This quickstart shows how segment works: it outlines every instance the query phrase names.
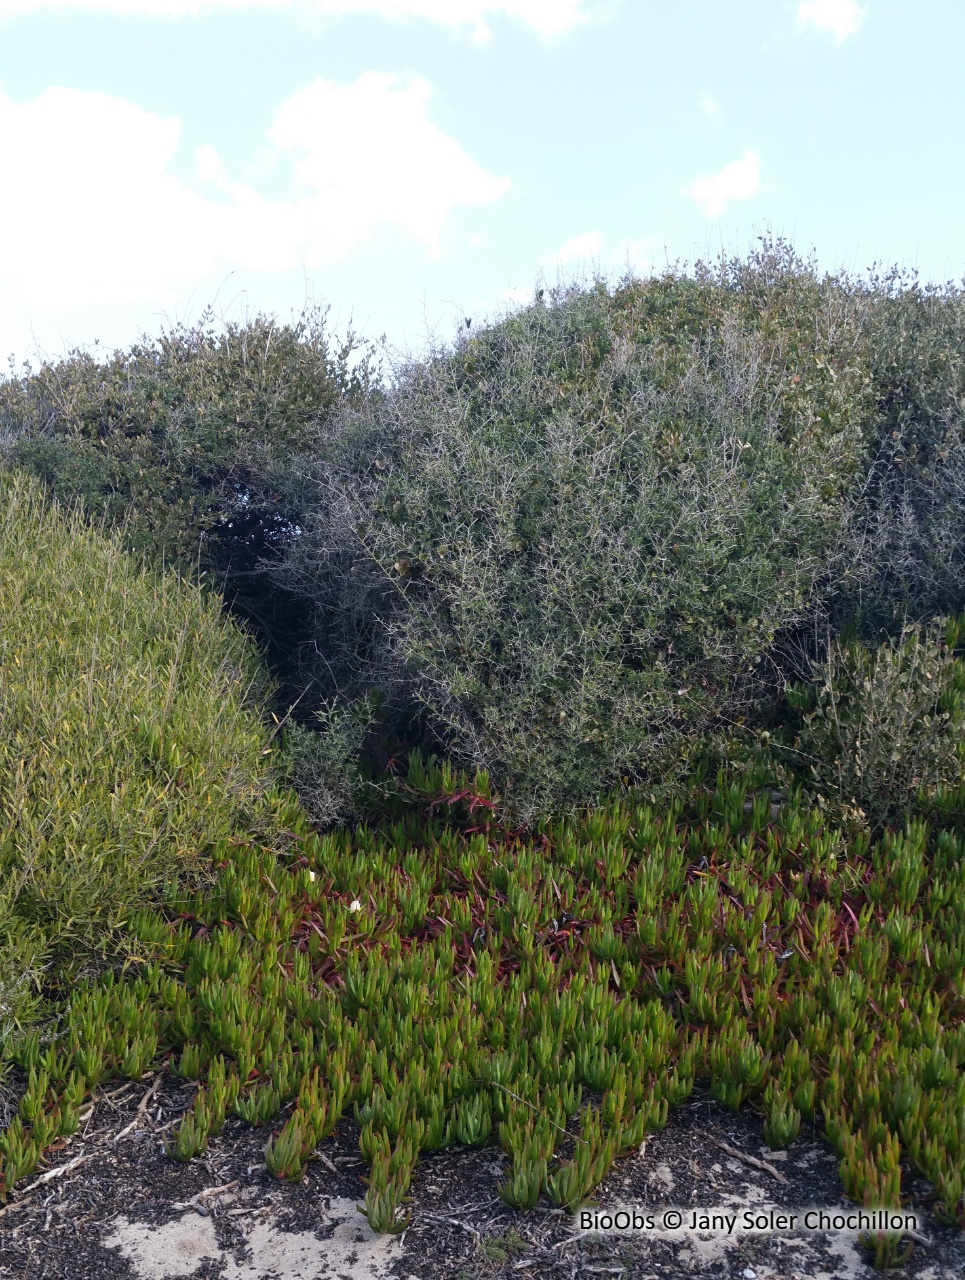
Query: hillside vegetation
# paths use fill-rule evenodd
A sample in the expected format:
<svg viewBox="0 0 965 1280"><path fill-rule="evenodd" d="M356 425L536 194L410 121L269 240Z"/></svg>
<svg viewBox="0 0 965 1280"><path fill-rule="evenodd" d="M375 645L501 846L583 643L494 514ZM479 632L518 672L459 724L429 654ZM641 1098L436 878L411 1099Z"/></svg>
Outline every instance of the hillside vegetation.
<svg viewBox="0 0 965 1280"><path fill-rule="evenodd" d="M98 363L81 353L0 384L5 474L0 552L1 997L4 1068L20 1088L0 1144L0 1194L29 1173L104 1080L164 1062L200 1088L167 1144L172 1159L195 1157L230 1116L267 1129L266 1162L280 1180L295 1180L344 1115L353 1116L371 1173L364 1211L377 1230L402 1229L411 1171L423 1151L497 1141L512 1160L498 1193L511 1205L582 1204L611 1167L705 1078L723 1105L757 1107L773 1147L817 1123L837 1150L846 1194L869 1207L897 1206L913 1169L931 1181L940 1218L965 1223L965 295L903 277L823 276L778 241L740 259L652 278L539 290L532 303L387 371L353 339L332 347L320 317L174 332ZM880 1266L898 1261L907 1241L885 1231L867 1239Z"/></svg>
<svg viewBox="0 0 965 1280"><path fill-rule="evenodd" d="M965 301L957 288L927 288L896 274L864 280L822 275L777 241L742 259L653 279L544 290L534 303L381 376L371 350L330 343L320 314L285 327L260 317L244 326L177 331L96 364L82 353L0 386L0 414L9 462L36 472L53 492L121 525L129 547L204 573L257 635L296 719L320 731L304 739L299 775L321 818L351 814L345 764L355 757L378 769L416 747L490 773L505 808L520 820L591 802L625 780L673 787L709 749L719 763L783 717L785 684L810 679L838 636L876 645L911 624L965 609Z"/></svg>
<svg viewBox="0 0 965 1280"><path fill-rule="evenodd" d="M182 325L99 359L79 350L60 361L44 363L37 373L7 379L0 387L0 432L8 462L39 477L49 492L70 505L80 501L92 519L118 527L128 550L204 579L283 661L300 639L299 615L284 595L267 588L262 562L277 559L293 536L300 513L283 478L310 438L309 428L327 416L340 400L361 396L373 376L372 354L350 335L335 347L327 335L325 309L308 310L291 326L263 317L215 328L208 311L191 330Z"/></svg>

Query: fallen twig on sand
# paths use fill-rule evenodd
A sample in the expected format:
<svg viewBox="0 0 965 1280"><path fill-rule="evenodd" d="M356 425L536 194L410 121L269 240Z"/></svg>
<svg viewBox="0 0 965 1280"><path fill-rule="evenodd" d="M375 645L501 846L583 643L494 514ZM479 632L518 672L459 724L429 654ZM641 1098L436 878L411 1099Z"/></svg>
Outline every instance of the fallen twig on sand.
<svg viewBox="0 0 965 1280"><path fill-rule="evenodd" d="M118 1141L135 1129L143 1118L150 1103L157 1094L163 1079L163 1073L159 1071L154 1081L139 1103L134 1119L116 1135L114 1142Z"/></svg>
<svg viewBox="0 0 965 1280"><path fill-rule="evenodd" d="M745 1153L723 1141L715 1138L715 1143L729 1155L753 1167L766 1171L783 1184L787 1185L787 1179L772 1164Z"/></svg>

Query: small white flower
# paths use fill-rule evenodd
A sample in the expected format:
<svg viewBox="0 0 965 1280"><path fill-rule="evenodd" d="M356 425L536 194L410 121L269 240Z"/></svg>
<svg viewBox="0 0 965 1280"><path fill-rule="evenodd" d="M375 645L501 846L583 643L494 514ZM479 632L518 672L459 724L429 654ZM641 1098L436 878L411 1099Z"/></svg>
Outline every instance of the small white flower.
<svg viewBox="0 0 965 1280"><path fill-rule="evenodd" d="M361 910L362 905L359 899L354 899L350 904L349 908L350 912L357 912Z"/></svg>
<svg viewBox="0 0 965 1280"><path fill-rule="evenodd" d="M309 870L308 874L310 881L314 882L316 879L316 874L313 870Z"/></svg>

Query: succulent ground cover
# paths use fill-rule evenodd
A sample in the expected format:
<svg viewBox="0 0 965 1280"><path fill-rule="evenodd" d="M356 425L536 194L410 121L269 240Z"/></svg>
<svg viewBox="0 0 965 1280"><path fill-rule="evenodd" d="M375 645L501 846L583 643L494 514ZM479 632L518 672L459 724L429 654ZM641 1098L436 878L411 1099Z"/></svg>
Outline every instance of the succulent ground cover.
<svg viewBox="0 0 965 1280"><path fill-rule="evenodd" d="M764 1137L777 1148L793 1141L803 1121L817 1116L838 1153L845 1193L870 1207L899 1204L902 1152L933 1185L940 1219L961 1221L963 1148L965 850L959 833L918 823L873 842L866 834L848 839L792 793L779 804L762 779L721 777L662 810L625 800L524 836L490 822L488 783L415 760L378 821L353 833L313 833L293 803L285 858L252 844L224 842L216 890L176 900L138 922L144 960L135 970L77 992L60 1033L47 1043L34 1031L15 1050L28 1085L2 1143L6 1190L76 1125L86 1092L111 1075L138 1077L158 1058L201 1087L168 1143L174 1160L197 1157L231 1112L265 1131L267 1168L280 1179L299 1180L319 1143L347 1112L355 1117L369 1170L364 1212L377 1231L399 1230L406 1222L406 1195L418 1155L452 1145L498 1142L512 1159L499 1193L510 1206L531 1207L542 1193L569 1209L584 1203L621 1153L634 1149L706 1077L716 1099L735 1109L748 1099L761 1109ZM897 1261L902 1242L884 1233L869 1242L879 1265ZM295 1108L280 1129L271 1122L292 1099Z"/></svg>

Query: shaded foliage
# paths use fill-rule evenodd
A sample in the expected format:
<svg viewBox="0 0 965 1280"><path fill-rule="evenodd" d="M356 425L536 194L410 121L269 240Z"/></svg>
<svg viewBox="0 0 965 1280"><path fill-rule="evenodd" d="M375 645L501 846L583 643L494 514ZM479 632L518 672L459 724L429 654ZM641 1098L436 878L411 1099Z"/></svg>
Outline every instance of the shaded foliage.
<svg viewBox="0 0 965 1280"><path fill-rule="evenodd" d="M855 503L855 545L844 586L843 603L866 638L882 630L894 635L905 619L918 620L944 613L958 613L965 605L965 292L951 286L939 288L894 273L874 282L875 304L869 313L867 327L868 358L876 404L864 483Z"/></svg>
<svg viewBox="0 0 965 1280"><path fill-rule="evenodd" d="M287 326L263 315L216 329L209 310L194 327L180 325L100 361L82 350L0 383L0 426L8 462L40 476L51 494L69 502L80 500L87 514L122 528L127 548L193 576L201 574L249 625L272 654L281 678L305 629L302 605L270 584L264 570L296 537L300 514L297 491L290 474L291 458L303 450L311 428L342 400L363 396L373 377L372 353L350 334L338 345L327 334L325 309L315 307Z"/></svg>
<svg viewBox="0 0 965 1280"><path fill-rule="evenodd" d="M871 651L853 639L846 644L834 641L826 661L816 666L809 684L790 687L787 699L796 713L792 721L793 747L788 757L808 781L812 795L823 808L830 804L836 821L868 821L876 830L901 826L907 819L924 816L949 823L965 819L965 662L962 653L965 619L937 619L927 625L907 625L900 636Z"/></svg>

